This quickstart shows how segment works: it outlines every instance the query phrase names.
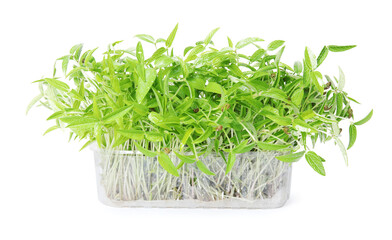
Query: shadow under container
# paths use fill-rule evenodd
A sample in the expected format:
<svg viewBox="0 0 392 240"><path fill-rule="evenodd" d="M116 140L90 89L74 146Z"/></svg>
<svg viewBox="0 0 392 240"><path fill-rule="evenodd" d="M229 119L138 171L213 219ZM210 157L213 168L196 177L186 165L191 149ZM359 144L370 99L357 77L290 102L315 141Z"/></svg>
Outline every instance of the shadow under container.
<svg viewBox="0 0 392 240"><path fill-rule="evenodd" d="M283 206L289 198L292 168L291 164L280 161L275 158L283 153L274 151L260 151L236 154L236 161L230 173L225 174L226 166L225 160L220 155L212 154L199 158L215 175L207 175L199 170L195 164L185 164L178 170L179 177L173 176L161 167L156 157L147 157L138 152L102 149L94 148L94 152L99 200L106 205L114 207L151 207L174 208L275 208ZM180 161L174 154L170 154L171 159L176 166Z"/></svg>

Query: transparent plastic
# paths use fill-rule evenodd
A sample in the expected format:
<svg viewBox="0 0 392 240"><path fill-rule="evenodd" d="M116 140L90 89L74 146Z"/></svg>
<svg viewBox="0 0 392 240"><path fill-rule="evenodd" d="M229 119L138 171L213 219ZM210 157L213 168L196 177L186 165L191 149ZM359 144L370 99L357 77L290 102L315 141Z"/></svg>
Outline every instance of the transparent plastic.
<svg viewBox="0 0 392 240"><path fill-rule="evenodd" d="M106 205L114 207L151 207L184 208L275 208L283 206L289 198L291 178L291 164L279 161L275 157L283 153L273 151L263 152L250 152L236 155L236 161L230 173L225 174L226 165L225 161L221 156L214 154L199 159L216 175L207 175L199 170L195 164L186 164L178 170L180 176L176 177L165 171L159 164L156 157L150 158L136 152L108 150L94 148L98 193L99 200ZM180 161L174 154L170 154L173 163L177 165Z"/></svg>

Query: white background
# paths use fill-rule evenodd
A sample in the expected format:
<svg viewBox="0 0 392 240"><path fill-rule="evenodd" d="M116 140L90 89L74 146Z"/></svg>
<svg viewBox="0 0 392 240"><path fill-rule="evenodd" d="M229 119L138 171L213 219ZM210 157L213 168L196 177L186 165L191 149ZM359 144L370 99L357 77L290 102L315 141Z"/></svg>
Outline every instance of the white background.
<svg viewBox="0 0 392 240"><path fill-rule="evenodd" d="M391 226L392 205L391 180L392 161L391 152L391 94L392 90L391 67L391 8L386 1L287 1L146 1L1 1L0 6L0 87L0 229L0 239L197 239L328 239L392 239ZM320 71L336 76L340 65L347 75L346 91L363 103L353 109L358 120L374 109L373 119L367 124L358 127L358 140L349 153L349 167L346 167L337 147L332 144L320 146L316 149L327 161L325 165L327 176L323 177L315 173L304 160L294 165L291 197L283 208L270 210L168 209L117 209L104 206L97 201L92 151L77 152L83 143L67 143L67 135L58 130L43 137L42 133L52 124L44 120L51 114L43 109L34 109L25 117L25 109L31 98L38 94L38 89L30 82L51 74L53 63L56 58L65 55L74 44L82 42L88 50L97 46L104 48L111 42L124 39L130 44L135 44L134 34L144 33L166 38L177 22L181 23L174 44L179 55L184 47L204 38L212 28L222 27L213 39L218 47L224 47L227 34L235 41L251 36L263 37L267 42L278 39L286 40L286 50L281 60L291 65L303 57L304 47L309 46L317 55L324 44L357 44L358 48L342 53L330 53ZM346 128L342 140L347 144Z"/></svg>

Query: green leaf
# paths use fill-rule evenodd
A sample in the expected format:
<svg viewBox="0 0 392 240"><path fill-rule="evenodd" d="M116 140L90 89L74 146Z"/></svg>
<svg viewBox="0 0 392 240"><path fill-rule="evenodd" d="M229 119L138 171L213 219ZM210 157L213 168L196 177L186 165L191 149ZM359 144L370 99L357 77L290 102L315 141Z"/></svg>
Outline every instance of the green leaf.
<svg viewBox="0 0 392 240"><path fill-rule="evenodd" d="M341 52L349 50L357 46L355 45L340 46L334 45L329 45L328 47L329 51L334 52Z"/></svg>
<svg viewBox="0 0 392 240"><path fill-rule="evenodd" d="M74 118L67 127L69 128L78 129L89 129L94 128L95 125L99 120L95 118L87 117L76 117L78 118ZM65 121L64 118L60 118L60 120Z"/></svg>
<svg viewBox="0 0 392 240"><path fill-rule="evenodd" d="M325 123L335 123L338 122L334 119L328 118L318 114L317 113L315 117L314 117L315 119Z"/></svg>
<svg viewBox="0 0 392 240"><path fill-rule="evenodd" d="M223 87L219 84L215 82L210 82L206 87L205 85L204 91L216 93L221 94L223 93Z"/></svg>
<svg viewBox="0 0 392 240"><path fill-rule="evenodd" d="M373 114L373 110L371 110L367 116L361 120L354 123L354 124L358 126L359 125L360 125L364 124L370 120Z"/></svg>
<svg viewBox="0 0 392 240"><path fill-rule="evenodd" d="M64 74L66 75L67 70L68 66L68 65L70 58L69 56L65 56L62 60L62 69Z"/></svg>
<svg viewBox="0 0 392 240"><path fill-rule="evenodd" d="M348 99L358 104L360 104L358 101L352 98L347 96Z"/></svg>
<svg viewBox="0 0 392 240"><path fill-rule="evenodd" d="M162 126L166 124L173 124L175 125L180 124L180 119L178 117L174 116L165 116L163 119L161 124L158 123L158 125Z"/></svg>
<svg viewBox="0 0 392 240"><path fill-rule="evenodd" d="M276 158L281 161L286 162L296 162L298 161L302 158L305 153L305 151L303 151L299 152L285 155L277 156Z"/></svg>
<svg viewBox="0 0 392 240"><path fill-rule="evenodd" d="M180 58L177 58L180 63L181 69L184 77L187 78L189 73L188 65Z"/></svg>
<svg viewBox="0 0 392 240"><path fill-rule="evenodd" d="M233 48L233 44L232 40L228 37L227 38L229 47L232 48Z"/></svg>
<svg viewBox="0 0 392 240"><path fill-rule="evenodd" d="M158 124L163 121L163 117L159 114L155 112L151 112L148 116L148 118L152 123L157 124Z"/></svg>
<svg viewBox="0 0 392 240"><path fill-rule="evenodd" d="M286 42L282 40L276 40L268 44L267 48L269 51L273 51L280 47L281 46Z"/></svg>
<svg viewBox="0 0 392 240"><path fill-rule="evenodd" d="M95 94L93 97L93 114L96 118L100 119L101 118L101 114L99 110L97 100Z"/></svg>
<svg viewBox="0 0 392 240"><path fill-rule="evenodd" d="M142 116L147 116L149 113L149 109L144 105L136 103L133 103L133 111L138 114Z"/></svg>
<svg viewBox="0 0 392 240"><path fill-rule="evenodd" d="M302 101L304 94L304 92L302 88L298 88L300 89L296 89L293 93L291 97L291 101L297 106L301 106Z"/></svg>
<svg viewBox="0 0 392 240"><path fill-rule="evenodd" d="M306 122L299 118L295 118L293 122L293 126L298 130L302 132L318 132L318 130L310 125Z"/></svg>
<svg viewBox="0 0 392 240"><path fill-rule="evenodd" d="M263 91L267 91L268 90L270 86L266 83L262 81L259 81L258 79L254 79L247 82L259 92ZM268 73L265 75L269 75ZM229 92L231 89L233 88L229 89Z"/></svg>
<svg viewBox="0 0 392 240"><path fill-rule="evenodd" d="M266 112L271 113L275 115L279 116L279 111L278 109L268 105L264 106L264 107L262 112Z"/></svg>
<svg viewBox="0 0 392 240"><path fill-rule="evenodd" d="M145 138L150 141L156 142L163 141L164 139L164 135L162 133L158 132L145 132Z"/></svg>
<svg viewBox="0 0 392 240"><path fill-rule="evenodd" d="M195 59L197 55L198 54L203 51L204 51L205 47L202 45L197 45L197 46L193 48L185 60L185 62L187 62Z"/></svg>
<svg viewBox="0 0 392 240"><path fill-rule="evenodd" d="M349 128L349 143L347 149L347 150L351 148L354 144L356 140L357 134L357 130L355 125L353 124L351 124Z"/></svg>
<svg viewBox="0 0 392 240"><path fill-rule="evenodd" d="M133 106L125 106L121 108L106 115L102 118L102 121L107 124L117 120L118 119L119 119L129 112L132 107Z"/></svg>
<svg viewBox="0 0 392 240"><path fill-rule="evenodd" d="M70 51L70 52L73 56L74 54L75 60L79 60L80 54L82 50L83 46L83 44L77 44L73 46Z"/></svg>
<svg viewBox="0 0 392 240"><path fill-rule="evenodd" d="M75 89L72 89L69 93L70 96L76 100L83 101L84 101L84 98L81 96L80 95Z"/></svg>
<svg viewBox="0 0 392 240"><path fill-rule="evenodd" d="M338 90L342 91L345 85L345 76L341 68L339 66L339 77L338 88L337 86Z"/></svg>
<svg viewBox="0 0 392 240"><path fill-rule="evenodd" d="M250 61L253 62L258 60L264 55L266 51L265 50L260 48L261 49L258 49L254 52L250 58Z"/></svg>
<svg viewBox="0 0 392 240"><path fill-rule="evenodd" d="M140 34L133 36L136 37L142 40L150 43L155 44L155 40L152 36L145 34Z"/></svg>
<svg viewBox="0 0 392 240"><path fill-rule="evenodd" d="M200 137L193 141L194 144L197 144L205 141L210 137L213 132L213 129L211 128L207 128L207 130L205 130L205 131Z"/></svg>
<svg viewBox="0 0 392 240"><path fill-rule="evenodd" d="M290 147L292 145L284 144L277 144L261 142L259 142L261 141L257 142L258 147L263 150L268 150L272 151L286 149Z"/></svg>
<svg viewBox="0 0 392 240"><path fill-rule="evenodd" d="M278 52L276 55L275 60L275 64L278 68L280 61L281 57L285 48L285 46L283 46Z"/></svg>
<svg viewBox="0 0 392 240"><path fill-rule="evenodd" d="M136 98L138 103L140 104L143 100L147 94L150 90L156 78L156 72L154 69L148 68L145 70L146 78L145 80L139 78L138 87L136 90Z"/></svg>
<svg viewBox="0 0 392 240"><path fill-rule="evenodd" d="M288 65L282 62L279 62L279 67L284 69L285 71L288 70L292 72L294 72L294 69L293 69Z"/></svg>
<svg viewBox="0 0 392 240"><path fill-rule="evenodd" d="M280 89L274 88L272 88L267 91L262 92L258 95L265 97L276 99L284 102L290 104L290 103L286 94Z"/></svg>
<svg viewBox="0 0 392 240"><path fill-rule="evenodd" d="M131 129L121 129L116 131L125 137L126 137L130 139L139 140L143 140L145 135L143 131L139 130Z"/></svg>
<svg viewBox="0 0 392 240"><path fill-rule="evenodd" d="M235 49L240 49L250 44L255 42L264 41L263 39L255 37L248 37L250 38L246 38L238 42L235 47L237 48Z"/></svg>
<svg viewBox="0 0 392 240"><path fill-rule="evenodd" d="M63 111L58 111L56 112L55 112L46 119L49 120L50 120L58 118L63 116L65 112Z"/></svg>
<svg viewBox="0 0 392 240"><path fill-rule="evenodd" d="M302 63L300 61L296 61L294 64L294 72L298 74L300 74L302 71Z"/></svg>
<svg viewBox="0 0 392 240"><path fill-rule="evenodd" d="M242 142L232 149L232 152L236 154L245 153L249 152L255 147L256 143L254 143L254 142L248 145L247 146L248 141L247 140L243 140Z"/></svg>
<svg viewBox="0 0 392 240"><path fill-rule="evenodd" d="M144 53L143 48L141 42L139 42L137 43L136 52L136 56L138 60L139 63L144 64Z"/></svg>
<svg viewBox="0 0 392 240"><path fill-rule="evenodd" d="M211 172L205 165L201 160L198 160L196 163L196 164L199 169L200 170L204 173L208 175L215 175L215 173Z"/></svg>
<svg viewBox="0 0 392 240"><path fill-rule="evenodd" d="M189 46L185 48L184 51L184 56L191 50L195 47L193 46Z"/></svg>
<svg viewBox="0 0 392 240"><path fill-rule="evenodd" d="M232 152L230 152L228 156L226 168L225 174L227 175L230 172L234 165L236 158L236 154L235 154Z"/></svg>
<svg viewBox="0 0 392 240"><path fill-rule="evenodd" d="M341 112L343 108L343 97L341 93L337 93L336 96L336 116L340 116Z"/></svg>
<svg viewBox="0 0 392 240"><path fill-rule="evenodd" d="M346 164L347 166L348 164L348 157L346 149L344 145L341 140L337 137L334 137L334 139L336 143L339 147L342 153L344 160Z"/></svg>
<svg viewBox="0 0 392 240"><path fill-rule="evenodd" d="M176 34L178 27L178 22L175 27L172 31L168 37L166 41L166 43L165 43L168 48L171 47L172 44Z"/></svg>
<svg viewBox="0 0 392 240"><path fill-rule="evenodd" d="M323 162L321 158L314 152L312 151L308 151L305 155L305 157L309 165L318 173L324 176L325 176L325 171L324 167L322 163Z"/></svg>
<svg viewBox="0 0 392 240"><path fill-rule="evenodd" d="M71 124L73 122L77 122L81 119L87 118L89 117L76 116L65 116L67 117L63 117L59 119L61 121L65 123ZM90 116L90 119L94 119L95 118L91 118Z"/></svg>
<svg viewBox="0 0 392 240"><path fill-rule="evenodd" d="M184 146L193 132L194 130L194 128L189 128L185 133L181 141L181 145L182 145L180 149L181 152L183 147Z"/></svg>
<svg viewBox="0 0 392 240"><path fill-rule="evenodd" d="M307 47L305 49L305 63L309 68L313 70L317 68L317 61L316 57L311 50Z"/></svg>
<svg viewBox="0 0 392 240"><path fill-rule="evenodd" d="M171 174L177 177L179 176L179 174L176 167L175 166L168 155L162 152L161 151L158 155L158 161L162 167L164 169Z"/></svg>
<svg viewBox="0 0 392 240"><path fill-rule="evenodd" d="M316 116L316 113L311 109L309 109L305 111L300 114L301 118L303 118L305 120L310 119Z"/></svg>
<svg viewBox="0 0 392 240"><path fill-rule="evenodd" d="M82 48L83 44L77 44L73 46L70 50L70 54L74 54L78 49Z"/></svg>
<svg viewBox="0 0 392 240"><path fill-rule="evenodd" d="M286 126L291 124L292 123L292 119L287 117L283 117L274 115L267 115L265 116L274 122L282 126Z"/></svg>
<svg viewBox="0 0 392 240"><path fill-rule="evenodd" d="M259 69L255 72L254 73L253 78L257 78L263 76L270 75L270 70L276 69L277 68L275 64L273 65L271 65L263 67Z"/></svg>
<svg viewBox="0 0 392 240"><path fill-rule="evenodd" d="M212 30L207 36L204 41L204 44L207 45L209 44L211 40L214 35L220 28L215 28L217 29Z"/></svg>
<svg viewBox="0 0 392 240"><path fill-rule="evenodd" d="M245 75L237 65L232 64L229 66L227 67L229 68L231 73L233 76L237 76L241 78L246 78L246 76Z"/></svg>
<svg viewBox="0 0 392 240"><path fill-rule="evenodd" d="M42 92L41 94L38 95L31 100L26 109L26 116L30 110L43 96Z"/></svg>
<svg viewBox="0 0 392 240"><path fill-rule="evenodd" d="M95 141L92 140L90 140L86 142L86 143L82 146L83 147L78 150L81 151L87 147L92 143Z"/></svg>
<svg viewBox="0 0 392 240"><path fill-rule="evenodd" d="M320 72L314 71L313 71L309 74L311 75L311 79L313 84L321 95L322 93L323 95L324 89L320 84L318 78L319 80L320 74L316 74Z"/></svg>
<svg viewBox="0 0 392 240"><path fill-rule="evenodd" d="M166 52L168 50L164 47L162 47L158 49L153 53L153 55L145 61L148 63L150 63L159 58L162 54Z"/></svg>
<svg viewBox="0 0 392 240"><path fill-rule="evenodd" d="M45 78L45 81L52 86L59 90L66 92L68 92L70 88L67 84L61 81L57 80L53 78Z"/></svg>
<svg viewBox="0 0 392 240"><path fill-rule="evenodd" d="M154 157L158 154L155 152L151 151L144 148L136 142L134 141L133 143L138 150L139 151L144 155L148 157Z"/></svg>
<svg viewBox="0 0 392 240"><path fill-rule="evenodd" d="M50 132L59 128L56 124L55 126L53 126L47 129L43 135L45 135Z"/></svg>
<svg viewBox="0 0 392 240"><path fill-rule="evenodd" d="M338 127L338 122L334 122L336 123L332 123L332 132L333 136L338 136L340 134L339 125Z"/></svg>
<svg viewBox="0 0 392 240"><path fill-rule="evenodd" d="M165 55L162 55L162 56L156 59L155 62L155 67L158 68L162 68L166 67L175 61L171 58Z"/></svg>
<svg viewBox="0 0 392 240"><path fill-rule="evenodd" d="M192 98L186 97L182 102L180 105L178 105L177 109L179 109L179 113L183 113L187 111L192 105L194 101L194 99Z"/></svg>
<svg viewBox="0 0 392 240"><path fill-rule="evenodd" d="M302 80L303 84L303 85L307 87L307 85L308 87L311 81L311 77L310 75L311 71L308 66L308 65L304 60L303 67L303 77L302 75L303 81Z"/></svg>
<svg viewBox="0 0 392 240"><path fill-rule="evenodd" d="M69 76L73 76L74 74L79 73L83 70L89 70L85 67L84 67L80 66L82 67L76 67L71 70L71 72L70 70L66 76L67 79Z"/></svg>
<svg viewBox="0 0 392 240"><path fill-rule="evenodd" d="M317 67L321 65L322 63L326 58L328 54L328 48L325 46L324 46L319 55L317 59Z"/></svg>
<svg viewBox="0 0 392 240"><path fill-rule="evenodd" d="M85 63L89 63L92 57L92 54L99 48L97 47L92 50L89 50L89 52L86 57L85 59ZM66 72L63 73L66 74ZM64 68L63 69L64 71Z"/></svg>
<svg viewBox="0 0 392 240"><path fill-rule="evenodd" d="M160 38L159 37L156 41L156 43L162 43L160 42L165 43L166 43L166 39Z"/></svg>
<svg viewBox="0 0 392 240"><path fill-rule="evenodd" d="M195 162L197 160L193 157L195 156L188 156L180 154L174 151L175 155L182 161L186 163L190 163L190 164Z"/></svg>
<svg viewBox="0 0 392 240"><path fill-rule="evenodd" d="M249 134L251 138L255 141L257 141L256 137L255 137L257 134L256 130L253 124L249 122L247 122L243 120L237 123L240 123Z"/></svg>
<svg viewBox="0 0 392 240"><path fill-rule="evenodd" d="M103 144L102 143L102 125L100 123L96 123L94 127L94 133L97 144L99 148L102 148Z"/></svg>
<svg viewBox="0 0 392 240"><path fill-rule="evenodd" d="M109 71L109 76L111 85L113 90L117 93L121 93L120 85L119 80L116 74L115 73L115 65L113 59L109 53L107 55L107 59L106 63ZM139 65L143 65L144 64L144 60L143 51L141 48L141 45L139 41L138 45L138 49L137 51L139 55L138 56L139 61L141 61Z"/></svg>

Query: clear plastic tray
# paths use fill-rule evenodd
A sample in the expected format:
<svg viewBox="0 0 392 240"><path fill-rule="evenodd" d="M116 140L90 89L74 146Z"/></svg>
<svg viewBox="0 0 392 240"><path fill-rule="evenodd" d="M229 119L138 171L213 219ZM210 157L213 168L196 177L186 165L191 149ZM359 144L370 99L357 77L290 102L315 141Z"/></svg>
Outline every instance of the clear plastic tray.
<svg viewBox="0 0 392 240"><path fill-rule="evenodd" d="M114 207L154 207L177 208L275 208L283 206L289 197L291 178L291 164L279 161L275 157L283 153L273 151L265 152L250 152L236 155L236 159L233 169L229 174L225 175L226 163L222 157L214 154L200 158L203 162L216 175L212 176L207 175L200 171L195 164L186 164L178 170L180 176L176 177L166 172L159 164L156 157L152 158L144 156L142 154L129 151L118 151L93 148L94 152L99 200L106 205ZM178 164L179 160L174 154L170 154L173 163Z"/></svg>

